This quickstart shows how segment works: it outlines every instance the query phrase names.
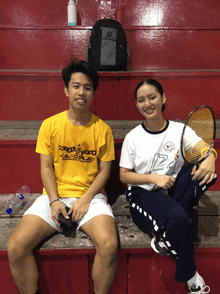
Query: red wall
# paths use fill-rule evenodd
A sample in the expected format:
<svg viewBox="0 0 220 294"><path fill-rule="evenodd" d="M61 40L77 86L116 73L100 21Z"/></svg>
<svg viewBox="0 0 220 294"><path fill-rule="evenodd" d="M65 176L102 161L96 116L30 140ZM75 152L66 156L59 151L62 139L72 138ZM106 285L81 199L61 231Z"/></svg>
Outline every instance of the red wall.
<svg viewBox="0 0 220 294"><path fill-rule="evenodd" d="M0 2L0 18L1 60L2 68L13 69L19 69L23 68L34 69L41 68L54 69L63 67L68 61L69 57L74 56L80 59L84 58L87 41L92 26L99 17L115 17L116 4L121 2L125 3L124 20L123 25L126 31L127 36L131 51L130 68L135 69L218 69L220 58L219 52L220 38L220 32L219 19L220 13L218 0L209 1L201 0L195 3L190 0L116 0L108 1L80 0L78 6L78 25L77 30L67 26L67 1L15 0L9 0Z"/></svg>
<svg viewBox="0 0 220 294"><path fill-rule="evenodd" d="M35 153L36 145L36 141L32 140L21 140L17 141L9 140L8 141L2 140L0 143L0 158L1 166L0 189L0 193L13 193L24 184L30 186L33 193L41 193L43 188L40 173L40 159L39 154ZM110 178L109 187L111 191L115 189L115 192L120 194L124 193L123 186L120 185L117 177L118 173L118 161L117 159L113 165L112 178ZM117 158L119 158L121 149L121 143L116 143L115 146ZM217 181L215 185L209 189L216 191L220 190L220 181ZM216 162L216 171L219 176L220 174L220 159L218 158ZM220 139L216 139L215 148L220 155ZM111 185L113 181L114 185Z"/></svg>
<svg viewBox="0 0 220 294"><path fill-rule="evenodd" d="M87 42L92 26L99 17L110 17L115 18L115 11L118 3L125 3L124 20L123 25L125 29L131 52L129 68L137 72L118 75L102 74L99 88L91 110L105 120L133 119L143 119L134 106L133 92L138 82L145 77L154 77L159 79L163 85L168 98L166 116L171 119L184 119L192 108L201 104L208 104L214 108L216 118L220 118L219 96L220 58L219 50L220 44L220 27L219 22L220 12L218 0L208 1L204 0L194 3L190 0L118 0L106 1L80 0L78 6L78 27L67 27L67 1L49 1L10 0L0 2L0 37L1 43L0 60L1 64L0 75L0 120L42 120L67 108L68 102L63 92L63 84L61 80L61 70L69 61L72 56L84 59Z"/></svg>
<svg viewBox="0 0 220 294"><path fill-rule="evenodd" d="M182 283L175 281L174 277L175 273L175 262L172 258L157 255L150 248L142 249L135 249L122 249L119 253L119 264L118 273L111 290L109 294L135 294L140 293L157 294L161 293L166 294L181 294L188 293L186 283ZM42 294L55 293L53 294L68 293L75 293L90 294L94 293L91 273L94 256L94 249L66 249L64 250L41 250L37 253L40 275L40 288ZM205 277L206 282L210 287L212 293L219 294L220 280L215 278L220 269L220 255L219 248L199 248L195 250L195 258L198 269L201 275ZM7 253L0 250L0 273L2 278L0 285L0 292L6 294L17 294L19 293L13 281L9 268Z"/></svg>
<svg viewBox="0 0 220 294"><path fill-rule="evenodd" d="M143 119L135 105L134 91L138 83L143 79L147 77L152 77L158 79L162 84L167 97L167 107L164 115L169 119L186 119L189 112L195 107L199 105L207 104L213 108L217 120L220 119L220 109L219 105L220 89L220 72L179 72L160 72L155 71L142 73L137 72L117 74L107 73L101 73L100 84L90 110L104 120L128 120ZM61 79L61 72L47 73L39 73L34 76L30 72L22 73L9 72L0 74L0 119L5 120L42 120L68 108L68 100L63 91L64 85Z"/></svg>
<svg viewBox="0 0 220 294"><path fill-rule="evenodd" d="M92 26L95 21L100 17L114 17L117 4L121 3L125 3L124 26L155 26L162 27L187 28L219 29L219 0L214 0L210 1L204 0L195 3L190 0L112 0L104 1L99 0L95 1L91 0L80 0L77 7L78 15L78 23L83 26ZM1 1L0 7L1 15L0 23L2 26L23 27L55 26L63 27L67 25L66 8L68 1L45 1L37 0L33 1L23 0L9 0L5 1Z"/></svg>

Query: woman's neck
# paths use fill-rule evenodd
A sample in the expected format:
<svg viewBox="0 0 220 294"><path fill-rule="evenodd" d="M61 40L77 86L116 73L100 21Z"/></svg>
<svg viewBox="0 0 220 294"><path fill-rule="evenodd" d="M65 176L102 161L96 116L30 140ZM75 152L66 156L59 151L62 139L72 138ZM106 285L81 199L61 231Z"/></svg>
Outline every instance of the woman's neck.
<svg viewBox="0 0 220 294"><path fill-rule="evenodd" d="M162 118L162 119L156 121L152 120L146 120L144 123L145 126L147 130L154 132L157 132L163 130L165 127L167 122L166 120Z"/></svg>

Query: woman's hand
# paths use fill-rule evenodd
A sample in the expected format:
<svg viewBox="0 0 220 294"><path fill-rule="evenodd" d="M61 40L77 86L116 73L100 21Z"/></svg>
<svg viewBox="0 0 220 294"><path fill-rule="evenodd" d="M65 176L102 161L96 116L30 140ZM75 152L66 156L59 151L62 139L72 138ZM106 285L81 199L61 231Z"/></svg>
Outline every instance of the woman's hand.
<svg viewBox="0 0 220 294"><path fill-rule="evenodd" d="M164 189L168 189L172 187L173 186L175 182L175 178L171 176L165 175L160 175L154 174L154 183L159 187Z"/></svg>
<svg viewBox="0 0 220 294"><path fill-rule="evenodd" d="M211 152L209 156L200 164L198 169L197 171L197 166L194 166L194 167L191 174L193 175L192 180L194 180L199 179L197 180L203 179L199 184L200 186L206 183L210 183L213 179L215 174L215 157L213 153Z"/></svg>

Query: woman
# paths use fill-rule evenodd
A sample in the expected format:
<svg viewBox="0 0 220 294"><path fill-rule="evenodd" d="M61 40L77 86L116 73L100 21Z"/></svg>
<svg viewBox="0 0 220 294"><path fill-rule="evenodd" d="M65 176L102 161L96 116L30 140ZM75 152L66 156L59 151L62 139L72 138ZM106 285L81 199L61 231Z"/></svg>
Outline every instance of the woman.
<svg viewBox="0 0 220 294"><path fill-rule="evenodd" d="M181 136L184 124L163 119L163 112L165 108L166 97L161 85L158 81L151 79L140 82L135 91L136 105L141 114L145 117L145 122L135 128L126 135L123 145L120 162L120 178L123 183L128 184L126 194L127 198L130 202L130 210L134 223L144 232L150 231L153 236L151 243L152 248L158 253L164 254L164 251L176 259L176 270L175 279L181 282L187 282L190 293L210 293L210 288L205 283L203 279L197 272L194 257L193 239L192 228L190 228L190 216L194 205L198 204L199 199L202 195L216 180L215 166L216 152L215 150L200 164L198 169L194 166L184 164L184 160L181 155L180 148ZM194 133L190 131L185 143L186 148L192 148L198 150L201 145L201 139ZM197 187L197 194L195 199L195 184Z"/></svg>

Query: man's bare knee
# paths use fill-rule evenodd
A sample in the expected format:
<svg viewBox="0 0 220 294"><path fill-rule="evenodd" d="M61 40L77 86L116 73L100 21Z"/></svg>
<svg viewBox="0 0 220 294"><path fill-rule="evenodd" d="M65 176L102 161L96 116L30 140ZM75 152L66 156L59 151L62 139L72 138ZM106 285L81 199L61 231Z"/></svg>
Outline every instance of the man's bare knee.
<svg viewBox="0 0 220 294"><path fill-rule="evenodd" d="M44 221L38 217L34 216L24 216L21 220L10 237L7 244L7 248L9 260L15 262L19 260L32 253L33 249L44 239L53 233L55 230Z"/></svg>
<svg viewBox="0 0 220 294"><path fill-rule="evenodd" d="M28 253L27 247L26 250L19 245L13 238L10 238L7 244L7 248L8 256L9 261L15 263L24 258L30 251Z"/></svg>
<svg viewBox="0 0 220 294"><path fill-rule="evenodd" d="M117 253L118 255L118 240L115 238L110 238L106 239L105 238L101 239L96 249L98 254L101 256L103 256L105 258L114 258Z"/></svg>

